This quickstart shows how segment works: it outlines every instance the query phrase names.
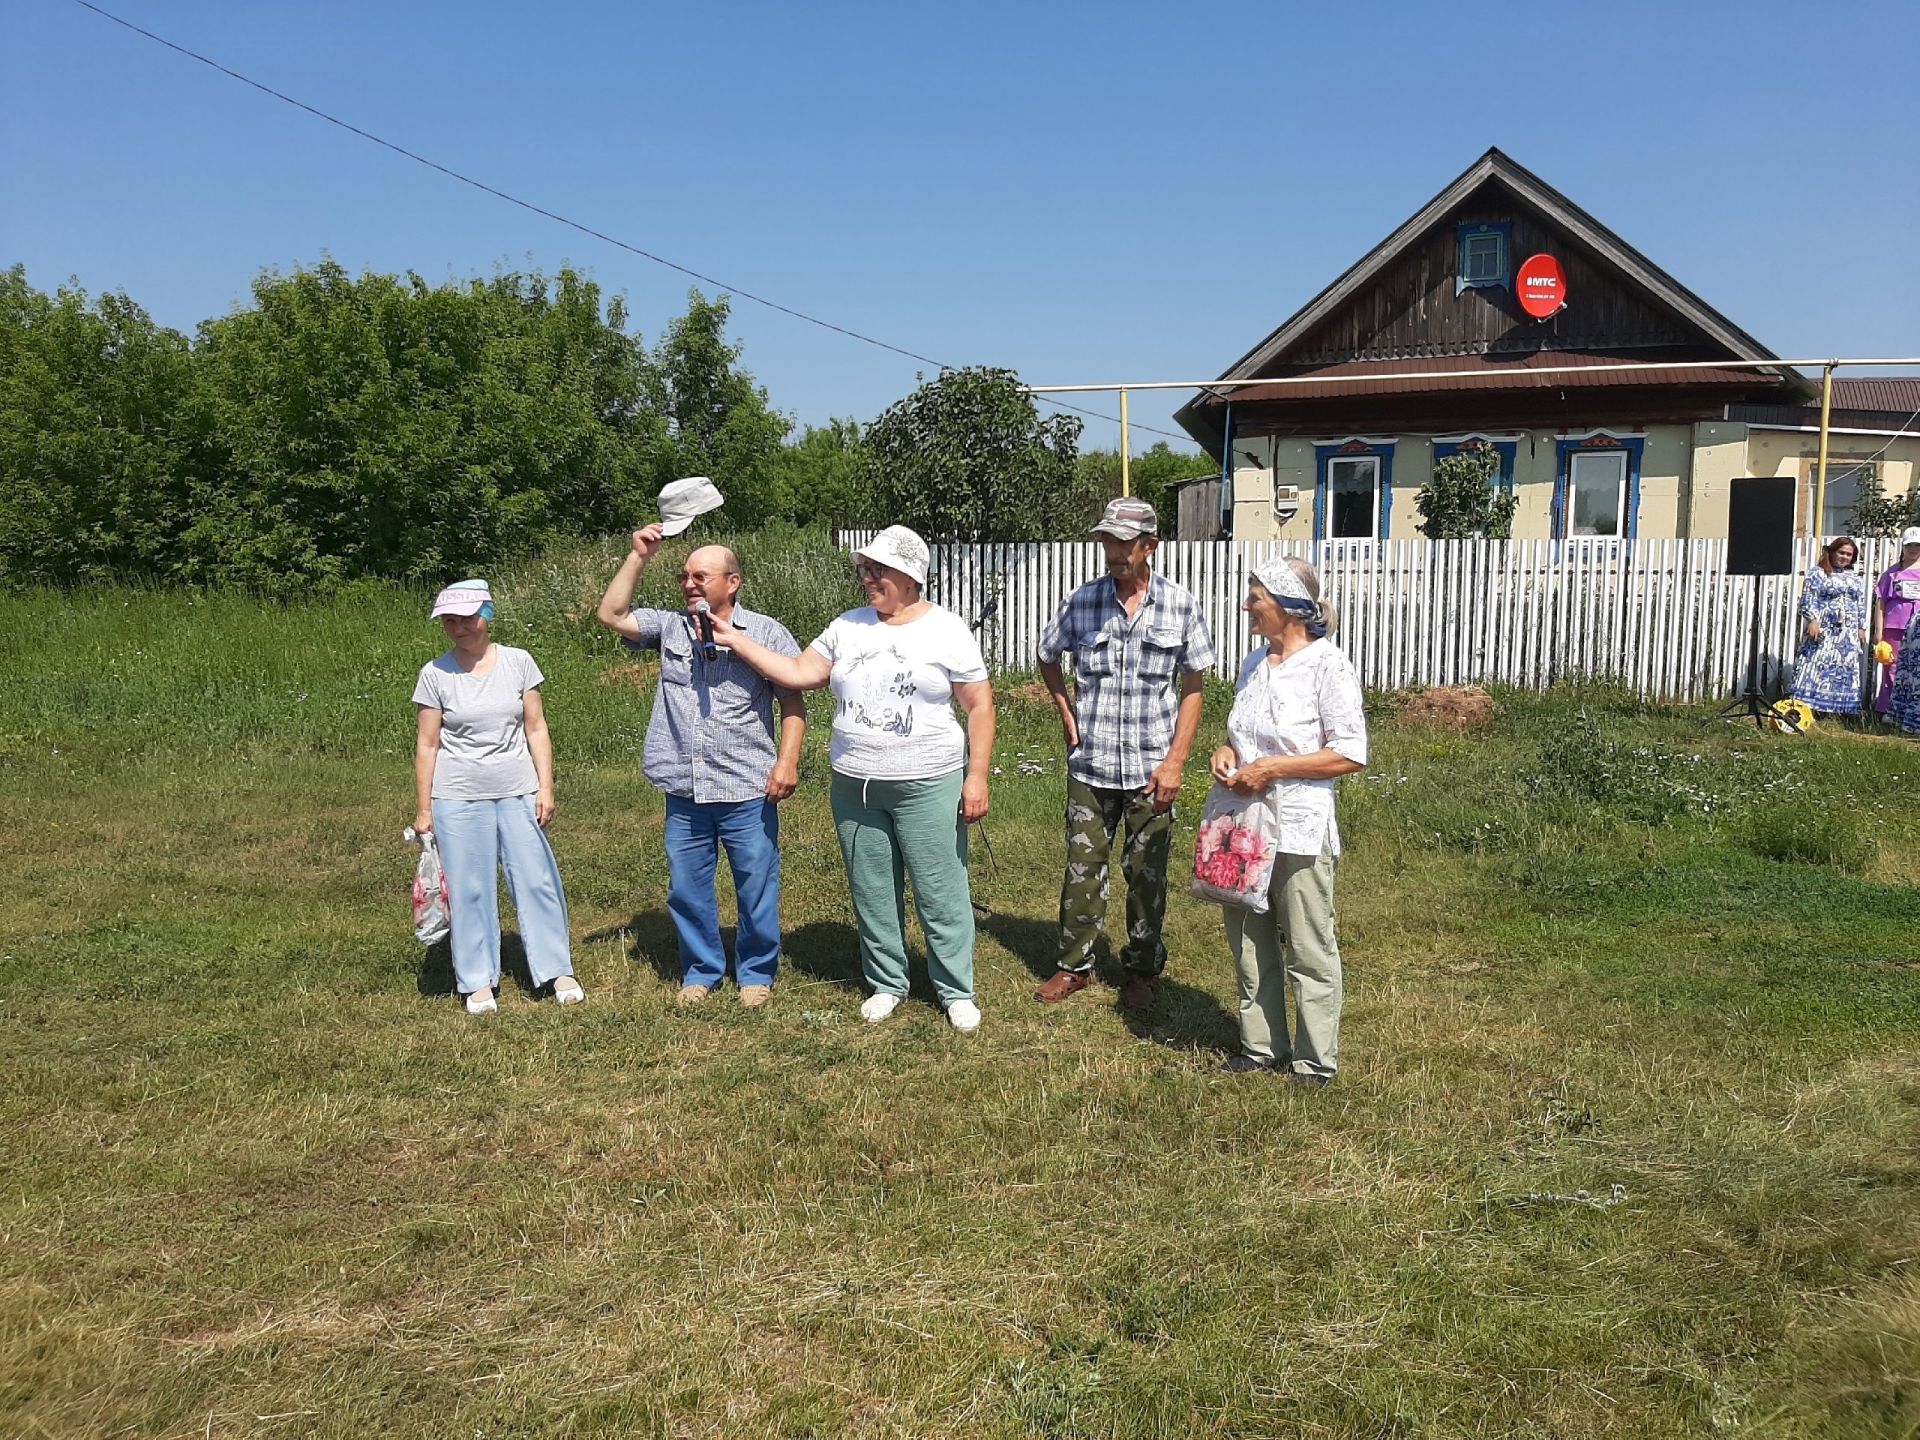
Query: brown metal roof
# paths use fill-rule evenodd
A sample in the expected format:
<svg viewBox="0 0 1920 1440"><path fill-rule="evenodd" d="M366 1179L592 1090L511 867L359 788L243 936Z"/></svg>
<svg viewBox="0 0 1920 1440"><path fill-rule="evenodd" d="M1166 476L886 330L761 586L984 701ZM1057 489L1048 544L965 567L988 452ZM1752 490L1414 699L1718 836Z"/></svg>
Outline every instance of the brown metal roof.
<svg viewBox="0 0 1920 1440"><path fill-rule="evenodd" d="M1920 377L1836 378L1833 384L1832 404L1835 409L1908 413L1920 410Z"/></svg>
<svg viewBox="0 0 1920 1440"><path fill-rule="evenodd" d="M1783 382L1767 370L1726 368L1706 361L1632 371L1612 370L1582 375L1539 373L1554 367L1632 364L1635 357L1567 351L1537 351L1516 355L1476 355L1345 362L1296 372L1299 378L1312 377L1320 383L1252 385L1221 392L1236 404L1254 401L1289 401L1305 403L1334 397L1419 394L1470 391L1582 389L1610 387L1736 386L1755 391L1771 390ZM1446 374L1427 379L1388 379L1375 377L1413 374L1434 375L1434 371ZM1223 402L1210 395L1202 399L1215 404Z"/></svg>

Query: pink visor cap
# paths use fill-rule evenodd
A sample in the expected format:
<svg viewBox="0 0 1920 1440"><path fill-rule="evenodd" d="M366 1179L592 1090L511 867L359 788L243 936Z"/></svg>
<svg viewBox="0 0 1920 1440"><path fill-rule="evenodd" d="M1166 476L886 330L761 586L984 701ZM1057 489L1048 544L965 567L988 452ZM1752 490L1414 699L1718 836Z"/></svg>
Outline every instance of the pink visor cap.
<svg viewBox="0 0 1920 1440"><path fill-rule="evenodd" d="M491 612L491 594L487 582L480 580L467 580L441 590L435 599L430 618L446 616L472 616Z"/></svg>

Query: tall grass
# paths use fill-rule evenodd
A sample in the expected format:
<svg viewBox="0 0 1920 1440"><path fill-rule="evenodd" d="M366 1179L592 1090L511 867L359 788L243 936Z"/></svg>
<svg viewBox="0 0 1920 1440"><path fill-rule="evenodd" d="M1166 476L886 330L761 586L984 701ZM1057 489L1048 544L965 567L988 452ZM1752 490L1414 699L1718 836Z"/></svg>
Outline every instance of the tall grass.
<svg viewBox="0 0 1920 1440"><path fill-rule="evenodd" d="M973 851L983 1031L960 1038L923 1002L876 1028L857 1020L856 950L813 725L801 792L781 809L786 966L771 1008L680 1010L661 856L662 800L637 774L651 682L590 618L624 542L608 539L495 573L500 631L546 667L561 768L559 852L589 1004L565 1015L510 989L491 1025L423 997L442 989L405 927L408 700L416 667L442 647L423 592L360 586L323 604L123 589L0 598L0 1148L0 1433L28 1436L1170 1436L1911 1437L1920 1418L1920 887L1920 748L1824 725L1810 737L1764 735L1611 691L1502 696L1490 728L1471 734L1397 723L1376 696L1373 764L1341 785L1340 909L1349 996L1339 1084L1314 1096L1217 1073L1235 1038L1235 982L1217 911L1175 891L1167 921L1172 964L1153 1010L1122 1017L1104 985L1056 1008L1029 998L1052 962L1062 799L1059 727L1027 678L1004 677L988 848ZM850 567L817 534L743 538L749 598L802 638L856 598ZM673 604L674 548L657 561L642 598ZM1219 741L1226 697L1213 687L1200 752ZM1182 825L1207 792L1195 763Z"/></svg>

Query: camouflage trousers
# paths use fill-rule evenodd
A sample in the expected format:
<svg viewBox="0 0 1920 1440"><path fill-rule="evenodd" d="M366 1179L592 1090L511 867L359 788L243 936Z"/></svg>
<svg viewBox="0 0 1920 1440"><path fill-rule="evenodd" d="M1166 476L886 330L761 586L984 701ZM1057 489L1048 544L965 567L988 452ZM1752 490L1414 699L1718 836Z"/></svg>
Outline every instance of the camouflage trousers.
<svg viewBox="0 0 1920 1440"><path fill-rule="evenodd" d="M1061 893L1059 969L1083 972L1090 970L1103 937L1109 891L1109 860L1116 832L1122 832L1121 866L1127 887L1126 911L1127 939L1120 958L1127 970L1152 976L1161 972L1167 959L1162 933L1168 890L1168 870L1174 826L1174 809L1156 810L1148 789L1123 790L1092 786L1071 776L1067 778L1066 821L1066 869Z"/></svg>

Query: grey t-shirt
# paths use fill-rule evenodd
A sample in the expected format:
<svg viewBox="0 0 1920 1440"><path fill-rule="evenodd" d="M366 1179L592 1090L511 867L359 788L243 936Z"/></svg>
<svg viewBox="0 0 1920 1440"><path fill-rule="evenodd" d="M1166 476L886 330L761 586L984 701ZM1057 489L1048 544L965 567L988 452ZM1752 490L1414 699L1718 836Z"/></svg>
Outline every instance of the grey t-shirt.
<svg viewBox="0 0 1920 1440"><path fill-rule="evenodd" d="M435 799L492 800L533 793L539 785L524 730L524 692L543 683L544 676L530 654L522 649L497 644L495 663L486 673L462 672L451 650L422 667L412 699L414 704L442 711L441 740L430 793Z"/></svg>

